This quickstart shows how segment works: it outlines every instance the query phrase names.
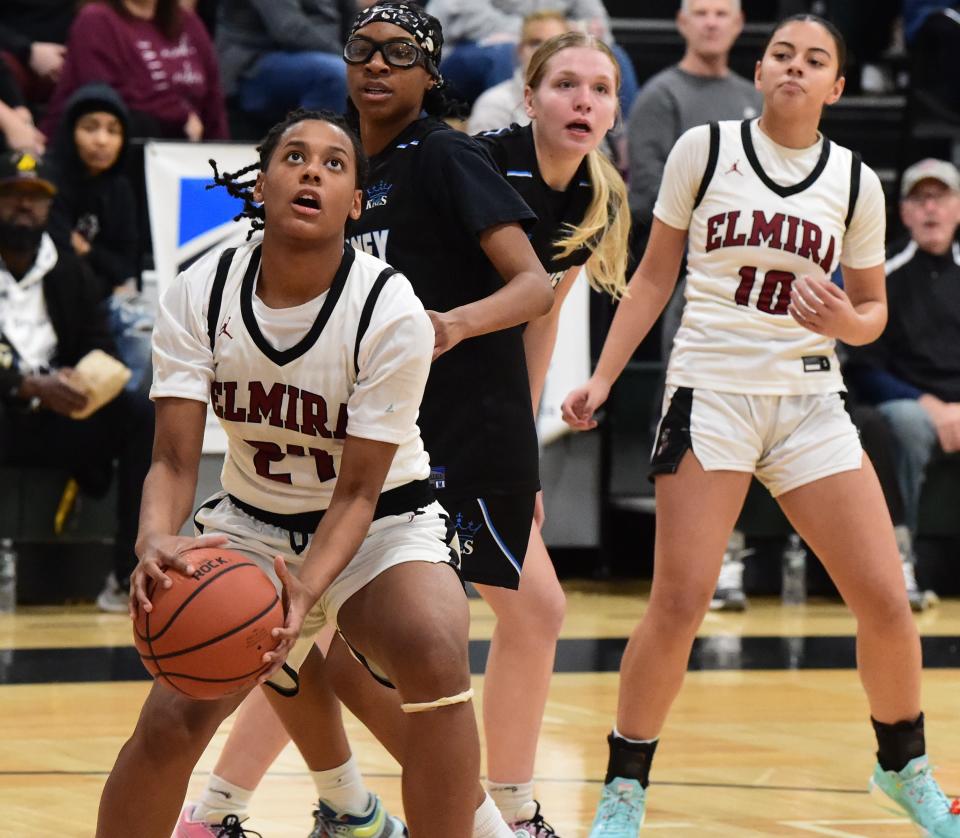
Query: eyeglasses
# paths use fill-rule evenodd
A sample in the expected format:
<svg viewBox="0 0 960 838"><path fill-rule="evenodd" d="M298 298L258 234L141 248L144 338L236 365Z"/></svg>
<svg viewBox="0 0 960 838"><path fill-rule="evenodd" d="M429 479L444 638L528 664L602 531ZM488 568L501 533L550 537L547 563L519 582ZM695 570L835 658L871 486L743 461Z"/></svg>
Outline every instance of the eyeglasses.
<svg viewBox="0 0 960 838"><path fill-rule="evenodd" d="M942 191L935 191L917 192L909 194L906 199L910 203L921 206L931 202L936 205L940 205L944 203L955 194L952 190L946 189Z"/></svg>
<svg viewBox="0 0 960 838"><path fill-rule="evenodd" d="M379 42L359 35L347 41L343 51L343 57L346 62L353 65L365 64L371 60L375 52L379 51L386 64L397 68L410 68L423 60L423 51L416 45L406 40L400 39L395 39Z"/></svg>

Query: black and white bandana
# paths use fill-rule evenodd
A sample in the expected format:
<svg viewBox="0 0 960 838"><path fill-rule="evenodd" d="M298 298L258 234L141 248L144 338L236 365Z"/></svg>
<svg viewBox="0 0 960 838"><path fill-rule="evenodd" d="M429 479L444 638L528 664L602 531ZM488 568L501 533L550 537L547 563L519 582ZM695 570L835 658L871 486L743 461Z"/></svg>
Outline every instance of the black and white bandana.
<svg viewBox="0 0 960 838"><path fill-rule="evenodd" d="M360 12L354 20L349 37L353 36L359 29L376 22L386 22L402 28L410 35L425 54L428 72L437 80L439 88L444 83L439 71L443 41L442 27L438 20L418 6L402 2L383 2L374 5Z"/></svg>

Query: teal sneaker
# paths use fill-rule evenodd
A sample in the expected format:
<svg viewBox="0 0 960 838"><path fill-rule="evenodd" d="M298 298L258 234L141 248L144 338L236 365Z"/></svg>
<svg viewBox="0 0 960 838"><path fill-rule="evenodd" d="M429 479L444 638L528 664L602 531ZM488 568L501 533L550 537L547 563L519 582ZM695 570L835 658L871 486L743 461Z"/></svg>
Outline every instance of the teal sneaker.
<svg viewBox="0 0 960 838"><path fill-rule="evenodd" d="M637 838L645 817L646 792L638 780L616 777L609 783L604 785L596 815L588 838Z"/></svg>
<svg viewBox="0 0 960 838"><path fill-rule="evenodd" d="M366 811L362 813L353 813L335 810L324 801L320 800L318 807L314 812L315 826L307 838L405 838L408 834L406 827L401 821L387 813L378 796L371 793Z"/></svg>
<svg viewBox="0 0 960 838"><path fill-rule="evenodd" d="M901 772L885 771L877 764L869 784L870 794L882 807L897 814L907 816L917 827L921 835L931 838L960 838L960 799L948 800L934 778L926 756L920 756L910 761Z"/></svg>

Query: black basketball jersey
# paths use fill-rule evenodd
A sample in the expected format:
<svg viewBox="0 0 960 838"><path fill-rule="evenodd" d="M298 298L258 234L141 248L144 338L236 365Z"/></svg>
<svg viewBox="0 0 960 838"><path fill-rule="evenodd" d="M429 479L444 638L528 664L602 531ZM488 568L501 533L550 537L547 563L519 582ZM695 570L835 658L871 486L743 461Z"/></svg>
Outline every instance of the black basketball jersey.
<svg viewBox="0 0 960 838"><path fill-rule="evenodd" d="M563 259L559 259L556 241L565 235L564 224L578 225L583 219L594 193L585 158L565 191L555 190L545 183L539 170L531 125L512 127L491 131L479 135L475 138L489 150L498 168L534 212L538 220L530 232L532 245L555 287L567 269L585 264L592 253L588 247L581 247Z"/></svg>
<svg viewBox="0 0 960 838"><path fill-rule="evenodd" d="M474 140L433 118L415 121L371 160L371 175L364 196L362 217L347 229L352 245L388 262L407 276L426 309L444 312L488 296L503 286L503 281L479 245L479 234L495 225L518 222L528 227L535 215L499 173L487 153ZM433 362L418 421L438 486L454 497L478 496L483 494L534 491L539 488L537 440L520 326L465 340Z"/></svg>

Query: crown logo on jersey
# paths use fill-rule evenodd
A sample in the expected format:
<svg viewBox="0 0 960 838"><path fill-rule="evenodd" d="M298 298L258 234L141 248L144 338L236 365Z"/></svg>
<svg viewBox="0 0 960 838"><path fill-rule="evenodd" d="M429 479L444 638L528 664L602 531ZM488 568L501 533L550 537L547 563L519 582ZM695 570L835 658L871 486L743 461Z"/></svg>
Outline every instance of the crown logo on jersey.
<svg viewBox="0 0 960 838"><path fill-rule="evenodd" d="M393 184L388 184L384 180L370 186L367 190L367 201L365 209L369 210L373 208L381 207L387 204L389 192L393 189Z"/></svg>
<svg viewBox="0 0 960 838"><path fill-rule="evenodd" d="M484 527L482 522L476 523L471 520L467 523L464 522L462 513L457 513L455 520L455 527L459 535L467 539L472 539Z"/></svg>

